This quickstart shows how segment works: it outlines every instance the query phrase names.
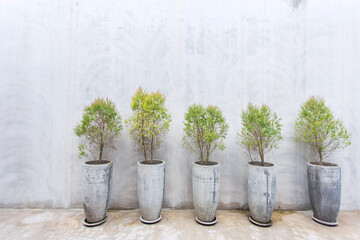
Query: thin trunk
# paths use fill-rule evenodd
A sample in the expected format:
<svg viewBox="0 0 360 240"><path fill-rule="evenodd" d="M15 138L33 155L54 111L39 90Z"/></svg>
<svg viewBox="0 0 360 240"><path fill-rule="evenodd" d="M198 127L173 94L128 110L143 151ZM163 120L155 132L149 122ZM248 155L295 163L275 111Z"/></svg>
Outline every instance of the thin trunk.
<svg viewBox="0 0 360 240"><path fill-rule="evenodd" d="M320 149L318 149L318 151L320 159L320 165L323 165L322 161L323 155L322 157L322 153Z"/></svg>
<svg viewBox="0 0 360 240"><path fill-rule="evenodd" d="M202 139L202 135L200 136L201 133L198 126L197 128L197 139L200 151L200 159L201 163L204 163L203 154L203 148Z"/></svg>
<svg viewBox="0 0 360 240"><path fill-rule="evenodd" d="M264 154L262 144L263 140L261 135L260 137L259 151L260 159L261 157L262 166L264 166Z"/></svg>
<svg viewBox="0 0 360 240"><path fill-rule="evenodd" d="M104 148L103 143L100 143L99 159L99 164L101 164L102 158L103 148L103 146Z"/></svg>
<svg viewBox="0 0 360 240"><path fill-rule="evenodd" d="M320 165L324 165L322 163L322 156L320 144L319 144L317 135L315 135L316 144L316 148L318 152L320 160Z"/></svg>
<svg viewBox="0 0 360 240"><path fill-rule="evenodd" d="M143 135L142 140L142 145L144 154L145 162L146 164L147 162L146 150L145 145L145 139Z"/></svg>
<svg viewBox="0 0 360 240"><path fill-rule="evenodd" d="M206 161L206 165L208 165L209 155L209 146L207 146L207 150Z"/></svg>
<svg viewBox="0 0 360 240"><path fill-rule="evenodd" d="M151 147L150 151L151 155L151 162L153 162L153 135L151 139L151 144L150 149Z"/></svg>
<svg viewBox="0 0 360 240"><path fill-rule="evenodd" d="M259 153L262 165L263 167L264 165L264 154L262 150L261 149L260 147L259 149Z"/></svg>
<svg viewBox="0 0 360 240"><path fill-rule="evenodd" d="M102 132L100 132L100 144L99 159L99 164L101 164L103 152L104 145L103 140L104 125L104 121L105 120L101 119L102 120L101 122L101 126Z"/></svg>
<svg viewBox="0 0 360 240"><path fill-rule="evenodd" d="M141 123L141 128L142 144L144 154L145 162L146 163L147 163L147 159L146 152L145 144L144 129L144 120L142 120Z"/></svg>

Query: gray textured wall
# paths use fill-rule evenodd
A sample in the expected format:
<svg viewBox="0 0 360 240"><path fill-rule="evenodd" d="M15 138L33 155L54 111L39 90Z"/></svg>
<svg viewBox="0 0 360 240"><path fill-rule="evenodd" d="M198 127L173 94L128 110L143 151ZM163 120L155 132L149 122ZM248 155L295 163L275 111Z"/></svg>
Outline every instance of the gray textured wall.
<svg viewBox="0 0 360 240"><path fill-rule="evenodd" d="M226 151L214 154L213 159L221 163L221 208L246 208L246 155L236 143L236 135L240 130L240 113L249 101L269 104L282 118L284 139L280 149L267 156L267 160L277 163L278 173L276 208L305 209L309 207L306 180L306 161L302 148L294 143L294 123L299 106L310 94L324 96L328 104L353 133L353 145L335 156L333 161L342 165L342 209L360 209L360 134L359 92L360 88L360 1L242 0L221 1L215 0L187 1L183 0L125 1L112 0L96 1L55 0L51 1L0 0L0 207L81 207L81 161L77 157L77 139L73 133L73 127L81 118L83 107L98 96L107 96L114 99L124 119L131 114L129 104L131 96L139 85L149 90L160 90L167 95L167 106L173 116L170 132L157 156L166 161L166 183L164 207L179 208L192 208L192 200L190 172L195 156L182 148L182 120L188 105L193 103L214 104L221 108L230 125ZM134 151L126 129L118 142L118 150L111 154L114 164L112 208L133 208L138 206L136 192L136 162L142 157Z"/></svg>

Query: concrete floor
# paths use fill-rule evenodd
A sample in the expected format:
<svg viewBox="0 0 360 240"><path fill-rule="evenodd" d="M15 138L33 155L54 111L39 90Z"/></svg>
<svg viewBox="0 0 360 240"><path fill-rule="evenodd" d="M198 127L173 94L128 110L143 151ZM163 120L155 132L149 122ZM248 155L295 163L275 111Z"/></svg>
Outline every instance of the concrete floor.
<svg viewBox="0 0 360 240"><path fill-rule="evenodd" d="M185 239L206 240L215 239L219 240L226 239L274 239L278 240L285 239L312 239L316 240L325 239L360 239L360 211L340 212L338 217L339 227L328 227L315 223L311 218L311 211L300 212L282 211L277 211L272 215L273 226L269 228L261 228L251 224L248 220L248 211L232 211L222 210L217 212L218 221L216 225L208 227L197 224L194 219L194 210L172 210L166 209L162 210L163 220L155 225L143 225L139 220L139 210L109 211L107 222L100 226L92 228L83 227L82 222L84 215L82 209L51 210L25 209L0 209L0 239L123 239L144 239L148 240L155 239Z"/></svg>

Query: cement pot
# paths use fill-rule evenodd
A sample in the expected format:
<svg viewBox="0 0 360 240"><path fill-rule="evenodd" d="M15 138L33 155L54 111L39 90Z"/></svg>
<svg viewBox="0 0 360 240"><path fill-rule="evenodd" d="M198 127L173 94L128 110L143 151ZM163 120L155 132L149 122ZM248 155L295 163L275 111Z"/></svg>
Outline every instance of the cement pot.
<svg viewBox="0 0 360 240"><path fill-rule="evenodd" d="M193 163L192 172L192 176L193 196L194 204L196 215L196 221L201 224L206 225L211 225L216 224L217 221L216 217L216 213L219 202L220 176L220 164L216 162L209 162L209 165L202 165L200 161Z"/></svg>
<svg viewBox="0 0 360 240"><path fill-rule="evenodd" d="M140 220L144 223L150 224L158 222L161 220L161 212L164 192L165 168L165 162L160 160L153 160L152 163L145 164L145 161L141 161L137 163L137 185L138 199L140 207L141 213Z"/></svg>
<svg viewBox="0 0 360 240"><path fill-rule="evenodd" d="M251 216L249 218L250 222L256 225L264 227L268 227L272 225L271 218L273 212L276 194L276 166L273 164L265 162L265 166L261 166L261 162L249 162L247 170L248 174L248 180L247 184L248 192L248 202Z"/></svg>
<svg viewBox="0 0 360 240"><path fill-rule="evenodd" d="M83 164L82 170L83 168L82 194L83 200L83 205L86 218L83 223L86 226L90 227L99 225L105 222L107 217L106 216L108 208L110 197L111 184L112 170L113 165L112 161L104 161L100 164L97 163L97 161L88 161Z"/></svg>
<svg viewBox="0 0 360 240"><path fill-rule="evenodd" d="M311 163L307 163L307 169L308 187L310 203L314 214L312 218L317 222L326 225L331 226L335 226L339 224L336 219L339 211L340 206L341 190L341 168L335 164L327 163L322 163L325 165L316 165L316 163Z"/></svg>

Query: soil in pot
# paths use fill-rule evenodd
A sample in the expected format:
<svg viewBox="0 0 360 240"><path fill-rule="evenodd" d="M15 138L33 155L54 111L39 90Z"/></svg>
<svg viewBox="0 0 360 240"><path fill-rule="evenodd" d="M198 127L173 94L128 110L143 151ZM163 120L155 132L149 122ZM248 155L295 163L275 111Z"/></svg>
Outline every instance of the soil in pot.
<svg viewBox="0 0 360 240"><path fill-rule="evenodd" d="M151 160L153 161L149 160L147 161L143 160L145 161L140 161L140 164L150 165L154 165L163 163L163 161L159 160Z"/></svg>

